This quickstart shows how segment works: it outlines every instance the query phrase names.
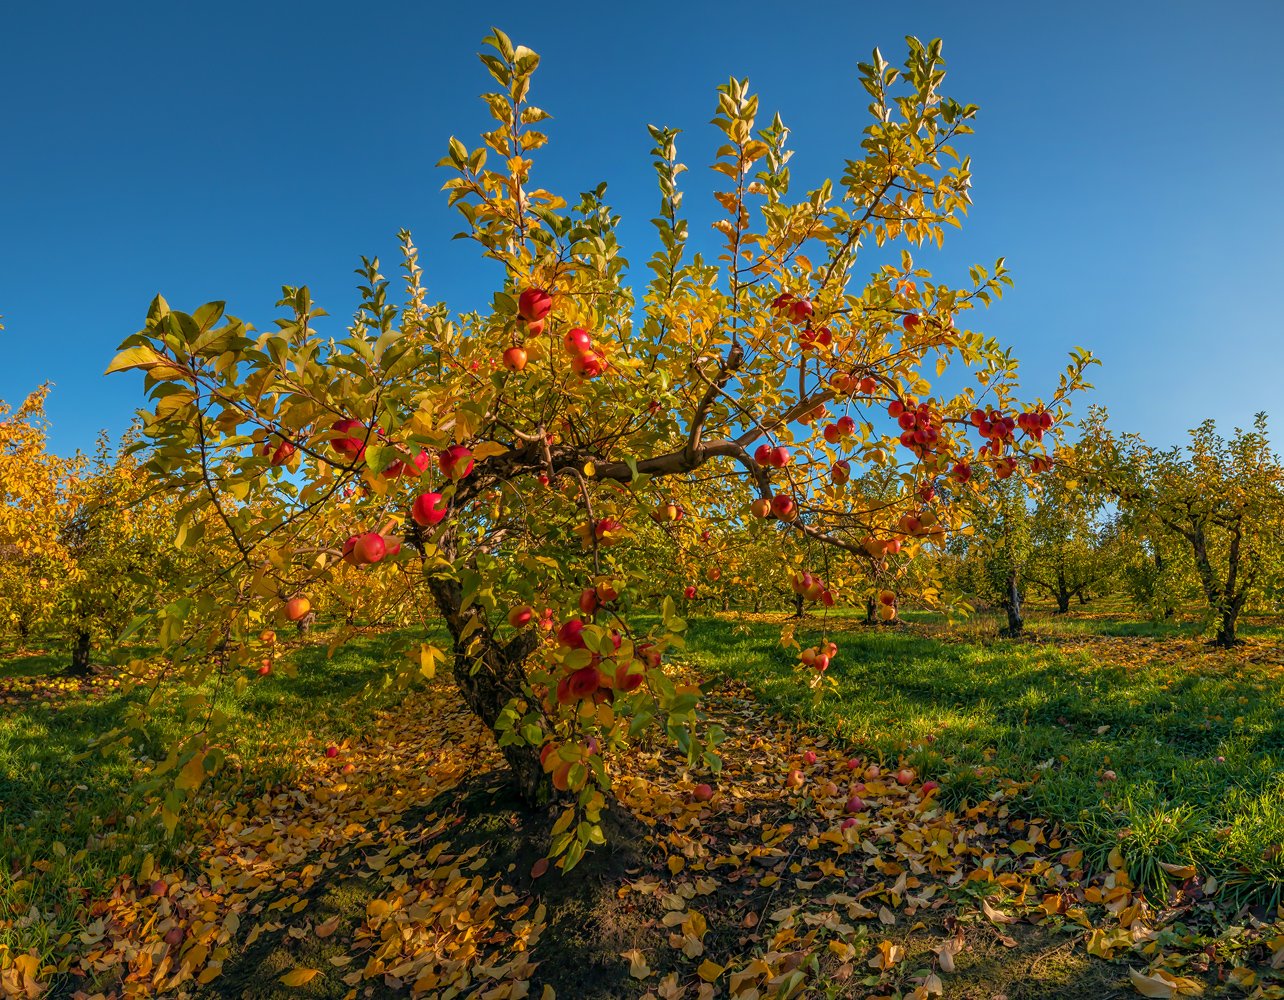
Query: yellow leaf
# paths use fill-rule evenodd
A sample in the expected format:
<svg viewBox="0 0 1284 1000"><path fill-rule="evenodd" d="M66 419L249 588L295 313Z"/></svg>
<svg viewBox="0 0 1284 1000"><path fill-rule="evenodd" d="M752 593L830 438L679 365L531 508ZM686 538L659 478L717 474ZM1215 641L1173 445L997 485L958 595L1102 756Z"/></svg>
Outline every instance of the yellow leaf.
<svg viewBox="0 0 1284 1000"><path fill-rule="evenodd" d="M197 753L185 765L175 783L175 787L180 790L194 790L199 787L205 776L204 759L204 753Z"/></svg>
<svg viewBox="0 0 1284 1000"><path fill-rule="evenodd" d="M710 983L714 982L724 972L724 967L717 964L707 959L702 962L697 971L701 979Z"/></svg>
<svg viewBox="0 0 1284 1000"><path fill-rule="evenodd" d="M1177 996L1177 987L1161 970L1152 975L1148 976L1130 968L1129 975L1134 988L1143 996L1163 1000Z"/></svg>
<svg viewBox="0 0 1284 1000"><path fill-rule="evenodd" d="M297 987L305 985L318 975L320 970L308 968L296 968L279 977L279 981L284 985L292 987Z"/></svg>
<svg viewBox="0 0 1284 1000"><path fill-rule="evenodd" d="M341 914L335 914L333 917L315 926L314 933L318 938L325 938L331 936L337 929L341 919Z"/></svg>
<svg viewBox="0 0 1284 1000"><path fill-rule="evenodd" d="M629 972L631 977L638 979L644 979L652 975L652 971L649 967L644 956L640 950L635 948L620 955L630 962Z"/></svg>
<svg viewBox="0 0 1284 1000"><path fill-rule="evenodd" d="M982 909L986 917L992 922L998 924L1014 923L1016 919L991 906L987 900L982 899L981 903Z"/></svg>
<svg viewBox="0 0 1284 1000"><path fill-rule="evenodd" d="M489 457L500 455L506 453L509 449L502 444L494 441L486 441L479 444L472 450L474 461L479 462Z"/></svg>
<svg viewBox="0 0 1284 1000"><path fill-rule="evenodd" d="M685 866L685 861L681 856L675 855L670 855L667 862L670 872L675 875L682 871Z"/></svg>

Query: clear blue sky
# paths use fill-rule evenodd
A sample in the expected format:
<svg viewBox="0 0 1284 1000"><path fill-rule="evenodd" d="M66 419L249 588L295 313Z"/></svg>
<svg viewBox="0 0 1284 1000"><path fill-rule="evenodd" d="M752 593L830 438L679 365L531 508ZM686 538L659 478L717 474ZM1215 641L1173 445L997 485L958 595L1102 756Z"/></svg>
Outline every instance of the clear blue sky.
<svg viewBox="0 0 1284 1000"><path fill-rule="evenodd" d="M569 196L607 179L609 199L625 217L626 252L641 272L658 195L647 155L646 123L680 126L693 233L708 225L714 87L732 74L750 77L766 115L778 109L791 129L797 190L838 171L865 121L854 66L876 45L899 64L906 34L944 37L950 95L981 105L978 134L966 144L975 162L975 205L968 225L943 252L922 258L938 273L962 281L965 263L1006 255L1018 287L978 325L1016 346L1032 395L1050 384L1071 345L1091 347L1106 363L1094 380L1117 425L1171 443L1204 417L1242 424L1263 408L1284 428L1284 269L1281 165L1284 161L1284 4L1278 0L1076 3L727 3L692 0L680 4L510 3L362 5L313 0L307 3L8 3L0 11L0 336L0 397L13 403L44 379L57 384L50 404L56 449L89 448L99 427L119 432L141 400L140 378L100 375L119 341L138 327L155 292L185 310L216 297L261 328L269 325L280 284L307 283L340 323L355 306L352 270L361 252L393 260L398 227L414 230L434 294L462 307L478 304L495 276L468 243L448 239L460 226L438 190L445 174L434 166L452 133L475 145L486 112L477 98L490 81L474 56L491 23L543 55L533 99L553 114L551 150L536 166L540 182Z"/></svg>

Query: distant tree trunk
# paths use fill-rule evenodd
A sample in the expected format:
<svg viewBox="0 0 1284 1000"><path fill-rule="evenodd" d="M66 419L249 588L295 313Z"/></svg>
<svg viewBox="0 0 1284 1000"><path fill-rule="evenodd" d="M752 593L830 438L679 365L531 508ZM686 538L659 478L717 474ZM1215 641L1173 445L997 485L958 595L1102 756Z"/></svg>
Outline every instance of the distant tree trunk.
<svg viewBox="0 0 1284 1000"><path fill-rule="evenodd" d="M1219 581L1208 552L1206 536L1201 525L1185 535L1191 544L1197 570L1210 610L1214 614L1217 624L1217 631L1213 641L1215 645L1229 648L1237 642L1237 621L1247 594L1246 589L1237 593L1241 532L1237 529L1233 531L1228 553L1228 568L1225 586Z"/></svg>
<svg viewBox="0 0 1284 1000"><path fill-rule="evenodd" d="M1057 573L1057 584L1055 595L1057 603L1057 614L1068 614L1072 594L1065 576L1064 570L1059 567Z"/></svg>
<svg viewBox="0 0 1284 1000"><path fill-rule="evenodd" d="M753 593L752 602L752 609L754 613L759 613L761 610L762 602L761 593L755 590Z"/></svg>
<svg viewBox="0 0 1284 1000"><path fill-rule="evenodd" d="M506 644L497 641L481 612L474 608L462 609L462 588L456 581L430 577L428 587L452 637L454 648L453 677L466 704L493 733L504 706L514 699L524 698L525 662L538 643L534 630L522 631ZM500 747L510 768L518 796L529 806L539 806L552 801L556 793L539 757L539 748L522 743Z"/></svg>
<svg viewBox="0 0 1284 1000"><path fill-rule="evenodd" d="M25 619L19 620L17 627L18 629L19 644L21 649L26 649L30 633L29 623Z"/></svg>
<svg viewBox="0 0 1284 1000"><path fill-rule="evenodd" d="M1086 589L1080 589L1077 595L1080 606L1086 606L1089 602L1090 599L1087 593Z"/></svg>
<svg viewBox="0 0 1284 1000"><path fill-rule="evenodd" d="M315 624L316 618L315 612L310 612L295 623L297 634L301 637L307 634Z"/></svg>
<svg viewBox="0 0 1284 1000"><path fill-rule="evenodd" d="M73 645L71 662L66 671L67 675L80 677L89 676L91 663L91 634L86 628L77 631Z"/></svg>
<svg viewBox="0 0 1284 1000"><path fill-rule="evenodd" d="M800 619L804 617L804 596L799 592L794 598L795 613L792 617Z"/></svg>
<svg viewBox="0 0 1284 1000"><path fill-rule="evenodd" d="M722 611L727 613L730 609L730 604L729 595L724 592L722 596Z"/></svg>
<svg viewBox="0 0 1284 1000"><path fill-rule="evenodd" d="M865 620L866 624L872 625L877 624L876 612L877 610L877 603L874 597L871 596L866 598L866 616Z"/></svg>
<svg viewBox="0 0 1284 1000"><path fill-rule="evenodd" d="M1004 609L1007 615L1007 626L1003 634L1012 637L1022 635L1024 628L1024 622L1022 614L1022 604L1017 571L1013 568L1008 574L1003 604Z"/></svg>
<svg viewBox="0 0 1284 1000"><path fill-rule="evenodd" d="M1221 606L1217 635L1214 642L1218 645L1229 648L1237 642L1237 621L1247 597L1248 591L1247 587L1239 588L1239 568L1242 534L1241 527L1237 524L1232 534L1228 555L1228 573Z"/></svg>

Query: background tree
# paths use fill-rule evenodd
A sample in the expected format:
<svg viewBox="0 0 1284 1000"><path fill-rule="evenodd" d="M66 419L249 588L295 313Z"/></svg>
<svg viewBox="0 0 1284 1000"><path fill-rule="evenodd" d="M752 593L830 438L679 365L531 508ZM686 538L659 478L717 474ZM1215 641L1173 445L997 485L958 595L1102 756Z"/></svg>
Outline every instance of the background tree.
<svg viewBox="0 0 1284 1000"><path fill-rule="evenodd" d="M48 428L44 408L49 389L47 385L30 394L15 411L0 401L0 591L5 598L0 611L0 627L24 646L34 634L54 623L53 611L74 568L74 559L65 546L61 533L62 520L78 489L84 464L82 457L62 458L47 451Z"/></svg>
<svg viewBox="0 0 1284 1000"><path fill-rule="evenodd" d="M1031 497L1030 558L1023 573L1031 586L1047 594L1056 601L1058 613L1069 612L1072 599L1085 603L1094 590L1109 581L1115 573L1118 554L1114 547L1114 533L1108 520L1104 518L1104 497L1087 482L1081 481L1073 470L1079 463L1063 449L1052 472L1042 477Z"/></svg>
<svg viewBox="0 0 1284 1000"><path fill-rule="evenodd" d="M76 493L64 504L57 536L72 566L54 611L72 640L69 674L84 675L90 671L93 648L116 640L143 608L154 610L179 596L180 582L190 575L199 557L195 549L180 550L175 544L175 495L160 490L130 450L130 439L114 448L105 434L99 437L95 458L80 479Z"/></svg>
<svg viewBox="0 0 1284 1000"><path fill-rule="evenodd" d="M697 690L676 684L660 665L664 650L681 646L684 623L672 598L651 598L665 571L633 546L656 507L671 501L686 511L683 531L704 532L710 476L739 493L739 518L765 520L801 539L812 573L826 544L867 560L871 577L895 577L899 565L961 523L962 513L943 499L924 500L919 485L991 465L1017 477L1036 474L1090 356L1077 353L1047 402L1021 406L1010 352L962 323L1010 282L1003 265L973 268L966 288L933 281L910 250L941 241L969 205L970 165L952 145L969 132L976 110L942 95L941 43L911 40L903 73L875 54L859 71L872 103L858 158L846 162L840 180L791 197L787 131L778 117L759 127L757 98L737 79L718 89L716 254L693 253L681 209L675 129L651 129L661 194L650 282L634 292L603 185L569 203L532 182L533 156L547 141L537 127L547 114L527 102L539 56L495 31L482 61L500 87L484 99L495 122L476 149L451 139L446 187L471 239L504 270L490 310L455 315L429 300L411 238L401 235L406 298L398 307L375 259L360 268L363 303L345 337L330 337L306 289L285 288L275 329L260 334L213 303L183 314L158 298L109 370L142 369L155 406L145 417L153 473L187 497L180 522L209 515L225 527L236 555L222 571L192 585L192 599L167 611L165 633L239 641L238 652L208 669L234 668L254 654L252 636L276 616L295 617L343 562L398 580L419 575L451 637L453 675L463 700L496 735L523 797L537 803L556 788L574 799L556 826L552 852L570 866L600 834L612 752L655 719L696 765L718 768L716 729L701 740ZM867 506L858 487L865 477L895 478L901 488ZM958 362L970 366L969 388L952 394L931 382ZM658 611L659 623L639 628L636 610ZM424 641L427 661L445 655ZM872 255L868 280L854 277Z"/></svg>
<svg viewBox="0 0 1284 1000"><path fill-rule="evenodd" d="M1024 604L1028 578L1028 570L1033 558L1033 516L1029 507L1029 494L1023 481L992 479L986 483L984 490L973 498L970 522L972 530L960 543L964 556L960 567L963 585L988 603L1001 609L1007 618L1003 634L1014 638L1024 632Z"/></svg>
<svg viewBox="0 0 1284 1000"><path fill-rule="evenodd" d="M1159 449L1130 434L1116 435L1104 426L1104 413L1097 412L1084 438L1094 443L1091 458L1096 478L1115 496L1121 508L1149 539L1164 536L1185 543L1209 614L1217 645L1234 645L1240 613L1259 588L1279 574L1284 552L1280 540L1284 525L1284 466L1269 442L1266 414L1258 414L1251 430L1237 429L1229 440L1218 433L1211 419L1190 432L1191 441L1185 448ZM1153 553L1162 559L1163 547L1154 544Z"/></svg>

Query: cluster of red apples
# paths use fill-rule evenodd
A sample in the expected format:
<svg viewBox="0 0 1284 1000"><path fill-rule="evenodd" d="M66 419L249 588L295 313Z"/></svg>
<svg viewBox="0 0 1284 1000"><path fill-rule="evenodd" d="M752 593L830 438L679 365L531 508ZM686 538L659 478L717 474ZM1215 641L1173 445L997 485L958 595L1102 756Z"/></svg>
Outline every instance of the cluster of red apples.
<svg viewBox="0 0 1284 1000"><path fill-rule="evenodd" d="M598 377L606 370L607 362L604 353L594 346L590 333L583 328L575 327L566 332L563 338L563 349L569 358L572 371L581 379L590 380ZM544 288L533 287L523 290L518 299L518 320L523 325L527 337L541 336L544 332L553 303L552 295ZM528 363L528 353L523 343L513 345L505 350L502 360L505 368L513 372L522 372Z"/></svg>

